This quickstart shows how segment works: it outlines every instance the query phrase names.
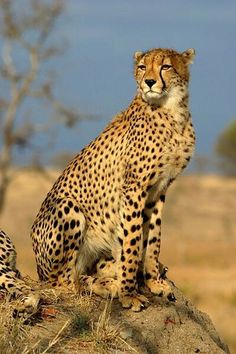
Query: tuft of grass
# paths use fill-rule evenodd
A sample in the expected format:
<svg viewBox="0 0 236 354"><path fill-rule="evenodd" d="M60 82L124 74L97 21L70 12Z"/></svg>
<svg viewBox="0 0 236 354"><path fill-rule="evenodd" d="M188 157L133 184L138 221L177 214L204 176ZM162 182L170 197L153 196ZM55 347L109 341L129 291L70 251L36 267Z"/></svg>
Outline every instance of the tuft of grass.
<svg viewBox="0 0 236 354"><path fill-rule="evenodd" d="M111 301L107 301L105 305L104 309L100 315L97 322L96 323L92 323L92 336L96 346L100 349L102 353L106 353L107 351L112 349L114 350L118 348L119 346L119 335L121 328L118 324L115 325L111 323Z"/></svg>
<svg viewBox="0 0 236 354"><path fill-rule="evenodd" d="M20 318L16 320L12 315L13 309L11 305L7 299L0 304L0 314L1 312L0 321L0 353L9 354L18 354L27 353L28 349L28 342L30 342L30 336L26 326L24 324L24 319Z"/></svg>
<svg viewBox="0 0 236 354"><path fill-rule="evenodd" d="M91 336L91 327L89 317L79 312L76 312L73 316L71 320L71 322L70 331L72 336L73 334L79 337L83 337L84 338L89 337L90 334Z"/></svg>
<svg viewBox="0 0 236 354"><path fill-rule="evenodd" d="M138 353L136 349L135 349L130 345L123 339L121 338L120 334L122 329L122 325L118 323L114 323L111 318L111 310L112 300L108 300L96 323L92 322L92 331L91 335L94 345L94 354L96 349L96 353L103 354L114 353L118 352L127 353Z"/></svg>

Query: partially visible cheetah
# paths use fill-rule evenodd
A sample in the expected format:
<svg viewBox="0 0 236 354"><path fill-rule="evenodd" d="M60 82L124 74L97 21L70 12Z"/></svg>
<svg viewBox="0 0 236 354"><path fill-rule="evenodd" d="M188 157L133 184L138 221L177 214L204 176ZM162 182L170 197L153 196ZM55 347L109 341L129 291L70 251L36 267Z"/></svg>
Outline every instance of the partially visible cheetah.
<svg viewBox="0 0 236 354"><path fill-rule="evenodd" d="M16 253L15 248L10 238L4 232L0 230L0 294L3 295L7 292L11 298L20 298L20 302L17 308L18 312L31 312L37 309L39 301L39 295L35 292L25 283L16 267Z"/></svg>
<svg viewBox="0 0 236 354"><path fill-rule="evenodd" d="M128 108L116 116L104 131L72 160L54 185L44 201L33 225L31 234L40 280L55 286L63 285L78 289L81 285L86 286L95 293L102 296L118 296L123 307L139 311L149 302L139 292L137 277L138 272L142 272L145 283L152 293L166 296L170 299L174 298L169 286L161 275L159 261L161 234L161 217L167 189L170 184L187 165L193 152L195 139L188 103L189 64L193 61L195 54L194 49L189 49L182 53L169 49L154 49L143 53L135 52L135 67L134 72L137 83L137 93ZM96 260L100 260L98 264L98 273L95 278L90 272ZM110 261L104 262L105 257L111 257Z"/></svg>

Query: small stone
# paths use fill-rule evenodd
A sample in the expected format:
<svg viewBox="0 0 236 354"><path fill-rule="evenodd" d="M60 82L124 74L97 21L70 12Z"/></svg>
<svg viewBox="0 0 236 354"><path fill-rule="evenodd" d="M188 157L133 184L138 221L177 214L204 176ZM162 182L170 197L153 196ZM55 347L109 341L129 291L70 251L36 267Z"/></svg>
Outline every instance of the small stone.
<svg viewBox="0 0 236 354"><path fill-rule="evenodd" d="M125 340L132 337L133 335L133 329L131 328L125 328L121 330L120 333L120 337Z"/></svg>

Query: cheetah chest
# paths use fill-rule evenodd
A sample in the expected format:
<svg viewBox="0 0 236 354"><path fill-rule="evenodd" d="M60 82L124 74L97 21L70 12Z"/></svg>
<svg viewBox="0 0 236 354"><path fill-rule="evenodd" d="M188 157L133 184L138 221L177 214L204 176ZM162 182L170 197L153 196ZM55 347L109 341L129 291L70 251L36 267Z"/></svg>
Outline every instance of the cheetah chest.
<svg viewBox="0 0 236 354"><path fill-rule="evenodd" d="M173 136L173 138L164 146L161 157L159 160L158 169L158 174L160 183L164 189L170 182L176 178L187 165L192 155L194 148L194 144L186 138L182 136Z"/></svg>

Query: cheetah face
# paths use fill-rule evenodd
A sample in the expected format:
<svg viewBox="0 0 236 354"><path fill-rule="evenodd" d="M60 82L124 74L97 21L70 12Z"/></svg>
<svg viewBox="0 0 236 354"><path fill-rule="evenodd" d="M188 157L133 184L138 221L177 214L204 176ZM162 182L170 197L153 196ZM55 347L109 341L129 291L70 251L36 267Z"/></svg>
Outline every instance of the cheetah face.
<svg viewBox="0 0 236 354"><path fill-rule="evenodd" d="M144 53L140 52L136 52L134 56L135 58L135 76L138 87L138 92L144 101L153 105L162 106L170 97L177 96L181 99L187 92L187 87L189 79L189 64L193 61L195 54L194 49L189 49L182 53L179 53L170 49L154 49Z"/></svg>

